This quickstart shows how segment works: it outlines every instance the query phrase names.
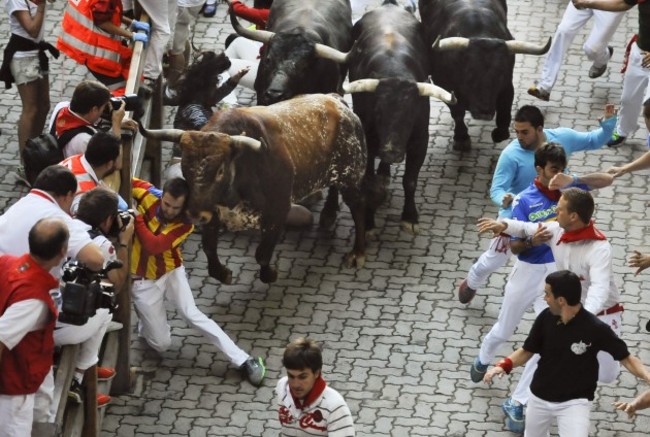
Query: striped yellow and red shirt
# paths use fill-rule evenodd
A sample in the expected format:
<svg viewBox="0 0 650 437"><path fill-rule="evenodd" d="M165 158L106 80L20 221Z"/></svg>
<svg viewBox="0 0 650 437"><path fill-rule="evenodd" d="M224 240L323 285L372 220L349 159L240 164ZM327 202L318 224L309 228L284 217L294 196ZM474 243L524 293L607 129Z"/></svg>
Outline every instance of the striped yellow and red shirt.
<svg viewBox="0 0 650 437"><path fill-rule="evenodd" d="M140 214L135 221L135 232L131 260L131 274L146 279L157 279L182 265L181 245L193 230L194 226L189 222L181 218L171 222L164 221L160 209L162 191L155 187L149 182L134 178L132 182L132 196L136 203Z"/></svg>

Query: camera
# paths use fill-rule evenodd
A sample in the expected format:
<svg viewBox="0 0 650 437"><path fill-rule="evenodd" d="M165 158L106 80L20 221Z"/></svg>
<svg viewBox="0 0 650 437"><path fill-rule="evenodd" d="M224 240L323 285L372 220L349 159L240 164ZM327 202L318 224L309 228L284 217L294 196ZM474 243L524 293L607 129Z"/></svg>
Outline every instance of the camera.
<svg viewBox="0 0 650 437"><path fill-rule="evenodd" d="M125 111L132 111L134 114L134 118L140 118L144 113L144 108L142 102L140 98L137 94L128 94L123 96L115 97L111 97L108 102L110 103L102 115L103 118L110 121L112 111L118 110L121 106L123 101L125 104Z"/></svg>
<svg viewBox="0 0 650 437"><path fill-rule="evenodd" d="M123 265L121 261L112 261L103 269L98 272L93 271L77 261L70 260L63 266L63 281L65 285L63 289L61 311L58 318L61 322L79 326L84 325L88 319L96 314L96 309L107 308L111 313L117 308L114 285L105 280L108 272Z"/></svg>
<svg viewBox="0 0 650 437"><path fill-rule="evenodd" d="M109 236L113 236L117 237L127 226L135 217L135 212L132 208L124 211L118 211L111 227L108 233ZM121 221L121 226L119 225Z"/></svg>

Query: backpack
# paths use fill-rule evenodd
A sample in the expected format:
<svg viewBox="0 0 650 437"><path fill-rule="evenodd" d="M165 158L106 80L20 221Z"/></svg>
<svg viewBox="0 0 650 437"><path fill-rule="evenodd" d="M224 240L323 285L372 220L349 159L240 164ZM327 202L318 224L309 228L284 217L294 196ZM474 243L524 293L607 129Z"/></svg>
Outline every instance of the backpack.
<svg viewBox="0 0 650 437"><path fill-rule="evenodd" d="M24 165L26 178L29 183L33 184L40 172L48 166L60 163L64 158L63 149L73 137L80 133L87 133L92 135L96 132L91 126L82 126L65 131L59 138L56 137L55 122L52 127L48 133L41 134L37 137L27 140L26 144L22 152L22 158Z"/></svg>

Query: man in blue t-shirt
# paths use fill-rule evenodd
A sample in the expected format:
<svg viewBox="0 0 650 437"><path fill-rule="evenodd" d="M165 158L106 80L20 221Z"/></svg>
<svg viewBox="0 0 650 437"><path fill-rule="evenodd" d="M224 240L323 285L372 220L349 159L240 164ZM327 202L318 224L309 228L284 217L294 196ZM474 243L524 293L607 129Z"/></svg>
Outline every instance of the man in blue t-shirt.
<svg viewBox="0 0 650 437"><path fill-rule="evenodd" d="M497 321L483 340L478 357L474 361L470 369L471 380L478 383L483 379L489 363L493 361L499 347L512 336L525 311L534 304L535 313L539 314L546 306L542 293L545 276L557 270L550 247L533 238L523 239L513 237L510 244L511 250L518 258L506 283L503 301ZM557 206L561 193L558 189L550 189L551 180L564 171L567 163L567 157L563 147L556 143L545 143L535 153L535 167L537 176L527 189L523 190L513 201L512 218L521 221L540 223L555 219ZM522 378L512 399L508 399L504 405L504 410L508 418L506 425L511 431L520 432L523 428L523 409L521 405L526 403L529 381ZM562 187L570 185L585 189L606 187L613 182L613 177L606 173L592 173L576 179L566 175L558 176Z"/></svg>
<svg viewBox="0 0 650 437"><path fill-rule="evenodd" d="M606 104L603 117L599 120L600 128L589 132L580 132L567 128L544 129L544 118L540 110L535 106L525 105L518 110L514 118L514 127L517 137L501 153L494 172L490 192L491 200L500 207L499 218L510 218L512 213L512 199L531 184L536 176L534 161L534 153L544 142L555 142L562 145L568 158L573 152L600 149L611 136L617 120L614 104ZM468 304L473 298L477 289L485 285L490 274L505 264L510 257L509 238L501 236L491 240L489 247L472 266L466 278L460 283L458 295L460 303Z"/></svg>

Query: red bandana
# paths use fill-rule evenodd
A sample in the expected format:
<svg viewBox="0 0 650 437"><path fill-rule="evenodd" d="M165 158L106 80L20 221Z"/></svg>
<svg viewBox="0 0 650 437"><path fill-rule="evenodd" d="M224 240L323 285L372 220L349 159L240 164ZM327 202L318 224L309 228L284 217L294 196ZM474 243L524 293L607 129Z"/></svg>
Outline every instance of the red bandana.
<svg viewBox="0 0 650 437"><path fill-rule="evenodd" d="M561 196L561 192L558 190L551 190L547 187L546 187L539 182L539 177L535 177L534 183L537 189L549 199L553 201L558 202Z"/></svg>
<svg viewBox="0 0 650 437"><path fill-rule="evenodd" d="M592 219L589 224L585 227L576 231L564 232L556 244L558 245L561 243L569 243L587 240L606 240L606 236L595 227Z"/></svg>
<svg viewBox="0 0 650 437"><path fill-rule="evenodd" d="M326 383L321 375L316 380L312 389L305 398L302 402L294 396L293 392L290 391L292 397L297 408L303 410L315 401L323 392L326 387Z"/></svg>
<svg viewBox="0 0 650 437"><path fill-rule="evenodd" d="M64 107L66 108L61 109L57 115L55 124L56 128L56 136L59 137L65 131L83 126L88 126L91 124L84 119L70 111L69 107Z"/></svg>

